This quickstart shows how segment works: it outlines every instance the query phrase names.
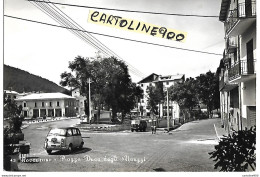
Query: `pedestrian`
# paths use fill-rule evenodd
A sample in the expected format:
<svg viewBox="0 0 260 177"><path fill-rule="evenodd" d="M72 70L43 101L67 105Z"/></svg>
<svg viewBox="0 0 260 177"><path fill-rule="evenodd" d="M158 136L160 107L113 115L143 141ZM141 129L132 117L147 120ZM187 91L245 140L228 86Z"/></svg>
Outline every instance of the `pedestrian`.
<svg viewBox="0 0 260 177"><path fill-rule="evenodd" d="M154 125L150 127L152 128L152 134L156 134L156 126Z"/></svg>

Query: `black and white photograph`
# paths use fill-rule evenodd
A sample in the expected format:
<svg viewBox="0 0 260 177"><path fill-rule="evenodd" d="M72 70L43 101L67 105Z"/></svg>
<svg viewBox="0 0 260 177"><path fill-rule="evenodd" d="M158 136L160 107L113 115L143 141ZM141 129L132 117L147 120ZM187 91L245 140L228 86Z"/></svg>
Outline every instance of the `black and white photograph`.
<svg viewBox="0 0 260 177"><path fill-rule="evenodd" d="M259 173L256 163L256 109L257 81L256 77L257 59L257 4L255 0L79 0L2 0L2 55L1 74L2 104L1 108L2 120L1 172L3 177L23 177L41 175L65 176L108 175L104 173L86 173L89 172L116 172L109 175L139 175L222 176L258 177Z"/></svg>

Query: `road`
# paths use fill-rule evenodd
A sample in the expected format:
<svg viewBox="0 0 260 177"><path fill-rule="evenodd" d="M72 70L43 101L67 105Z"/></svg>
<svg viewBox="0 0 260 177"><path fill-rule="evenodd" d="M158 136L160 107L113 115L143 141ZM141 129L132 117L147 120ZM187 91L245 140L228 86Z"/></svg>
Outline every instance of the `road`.
<svg viewBox="0 0 260 177"><path fill-rule="evenodd" d="M77 150L71 154L58 151L53 153L52 155L48 155L43 148L43 143L46 135L50 127L60 127L69 126L79 122L75 119L53 122L33 124L23 130L26 140L31 143L31 147L29 157L39 160L36 162L20 162L18 166L21 171L55 171L59 172L68 171L83 171L87 172L98 171L108 172L113 171L169 171L173 172L184 171L197 171L201 172L208 171L214 171L214 162L209 157L208 152L214 151L214 146L217 142L217 137L214 128L214 124L219 124L220 119L212 119L189 122L177 129L168 133L159 130L156 135L149 132L114 132L110 133L94 132L81 132L85 143L83 150Z"/></svg>

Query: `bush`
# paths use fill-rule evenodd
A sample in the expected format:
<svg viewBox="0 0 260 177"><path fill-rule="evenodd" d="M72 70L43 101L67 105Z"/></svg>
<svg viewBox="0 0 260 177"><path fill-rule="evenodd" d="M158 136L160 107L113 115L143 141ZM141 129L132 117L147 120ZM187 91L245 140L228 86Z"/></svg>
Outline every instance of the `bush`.
<svg viewBox="0 0 260 177"><path fill-rule="evenodd" d="M249 129L236 131L231 135L225 136L220 140L219 144L215 146L215 151L208 153L212 156L209 158L213 158L216 163L214 166L216 170L219 166L221 168L220 171L247 171L249 167L254 171L255 170L256 162L256 156L255 152L256 148L256 126L254 126Z"/></svg>

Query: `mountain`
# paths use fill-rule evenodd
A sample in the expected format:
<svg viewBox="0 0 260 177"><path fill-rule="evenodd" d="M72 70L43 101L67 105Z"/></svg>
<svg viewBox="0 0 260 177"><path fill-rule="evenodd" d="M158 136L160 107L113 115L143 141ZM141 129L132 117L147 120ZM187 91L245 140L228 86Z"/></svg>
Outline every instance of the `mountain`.
<svg viewBox="0 0 260 177"><path fill-rule="evenodd" d="M45 92L51 92L49 93L55 92L59 92L66 93L69 91L53 82L39 76L37 76L26 71L16 68L6 65L4 65L4 71L3 80L4 90L11 90L19 92L17 93L38 91Z"/></svg>

